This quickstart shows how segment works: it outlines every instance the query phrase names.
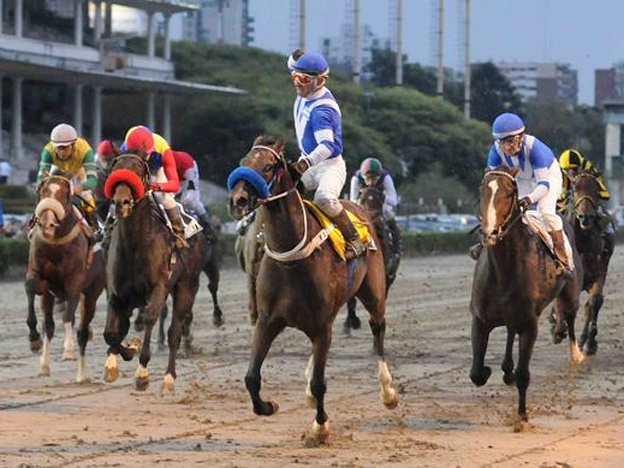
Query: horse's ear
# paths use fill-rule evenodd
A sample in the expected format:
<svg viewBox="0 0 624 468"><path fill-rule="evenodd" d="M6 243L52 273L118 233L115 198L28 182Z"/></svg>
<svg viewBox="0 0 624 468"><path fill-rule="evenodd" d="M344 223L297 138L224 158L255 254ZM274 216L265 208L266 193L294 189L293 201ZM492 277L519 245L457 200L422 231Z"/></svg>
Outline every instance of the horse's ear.
<svg viewBox="0 0 624 468"><path fill-rule="evenodd" d="M284 135L281 135L277 140L277 145L279 149L279 152L283 152L286 146L287 139L286 138Z"/></svg>
<svg viewBox="0 0 624 468"><path fill-rule="evenodd" d="M259 144L263 137L262 135L257 135L254 139L252 145L253 146L255 146Z"/></svg>

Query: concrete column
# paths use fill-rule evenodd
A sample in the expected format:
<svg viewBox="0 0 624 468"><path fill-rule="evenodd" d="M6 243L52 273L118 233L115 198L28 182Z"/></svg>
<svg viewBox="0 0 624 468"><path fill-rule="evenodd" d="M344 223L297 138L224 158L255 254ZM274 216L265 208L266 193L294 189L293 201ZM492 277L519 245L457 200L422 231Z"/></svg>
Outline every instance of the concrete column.
<svg viewBox="0 0 624 468"><path fill-rule="evenodd" d="M91 144L95 153L96 145L101 141L102 137L102 86L93 86L93 106L92 125Z"/></svg>
<svg viewBox="0 0 624 468"><path fill-rule="evenodd" d="M82 14L83 0L74 0L74 10L75 14L74 23L74 42L76 46L83 46L83 18Z"/></svg>
<svg viewBox="0 0 624 468"><path fill-rule="evenodd" d="M16 0L15 5L15 37L23 37L23 18L24 14L23 7L23 0Z"/></svg>
<svg viewBox="0 0 624 468"><path fill-rule="evenodd" d="M171 95L165 94L163 97L163 124L162 135L169 143L171 139Z"/></svg>
<svg viewBox="0 0 624 468"><path fill-rule="evenodd" d="M605 173L610 194L609 209L618 209L621 203L620 198L621 183L620 179L614 171L613 163L613 156L620 156L621 128L621 124L617 122L606 123L605 140Z"/></svg>
<svg viewBox="0 0 624 468"><path fill-rule="evenodd" d="M166 60L171 60L171 47L170 28L170 24L171 14L164 14L164 45L163 58Z"/></svg>
<svg viewBox="0 0 624 468"><path fill-rule="evenodd" d="M12 153L14 160L19 160L23 159L22 132L22 98L23 78L13 78L12 112L12 127L11 131L12 135Z"/></svg>
<svg viewBox="0 0 624 468"><path fill-rule="evenodd" d="M147 12L147 33L148 51L147 55L152 59L155 55L155 33L154 16L154 12Z"/></svg>
<svg viewBox="0 0 624 468"><path fill-rule="evenodd" d="M95 0L94 3L95 8L94 25L94 36L96 48L98 46L102 36L103 25L102 14L102 0Z"/></svg>
<svg viewBox="0 0 624 468"><path fill-rule="evenodd" d="M156 131L155 126L155 92L151 91L147 93L147 107L146 124L152 131Z"/></svg>
<svg viewBox="0 0 624 468"><path fill-rule="evenodd" d="M3 20L4 14L3 16L4 10L3 0L0 0L0 34L3 34Z"/></svg>
<svg viewBox="0 0 624 468"><path fill-rule="evenodd" d="M3 136L2 127L1 123L3 122L2 110L2 106L0 105L0 155L4 155L9 153L4 151L4 145L3 147L4 141ZM2 96L3 84L4 76L0 74L0 103L2 102ZM0 0L0 11L1 13L2 7L2 0ZM0 13L0 21L0 23L2 19Z"/></svg>
<svg viewBox="0 0 624 468"><path fill-rule="evenodd" d="M82 132L83 130L83 92L84 84L76 84L73 89L74 95L73 94L74 102L74 113L73 118L74 126L79 136L83 136Z"/></svg>
<svg viewBox="0 0 624 468"><path fill-rule="evenodd" d="M105 16L104 29L104 33L107 37L111 35L112 29L112 3L108 0L105 5Z"/></svg>

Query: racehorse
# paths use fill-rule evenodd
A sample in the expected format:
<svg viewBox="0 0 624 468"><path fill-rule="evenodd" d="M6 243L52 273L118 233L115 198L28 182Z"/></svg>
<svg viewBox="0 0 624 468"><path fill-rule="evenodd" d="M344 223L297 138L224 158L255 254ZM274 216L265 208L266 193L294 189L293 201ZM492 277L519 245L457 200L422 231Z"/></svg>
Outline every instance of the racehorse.
<svg viewBox="0 0 624 468"><path fill-rule="evenodd" d="M77 330L77 339L79 347L79 357L76 381L80 383L87 380L85 356L86 347L90 334L90 325L95 313L97 299L104 289L106 279L105 264L102 251L96 249L89 265L88 252L88 239L81 216L72 203L72 185L68 174L58 172L45 178L38 189L39 201L35 210L36 224L31 234L29 256L25 287L28 303L28 319L30 348L34 352L41 351L39 375L50 375L50 347L55 328L53 313L55 299L62 307L65 332L63 359L74 359L74 340L73 335L76 311L80 302L79 322ZM37 320L35 310L35 298L40 295L40 307L43 313L45 332L43 342L37 328Z"/></svg>
<svg viewBox="0 0 624 468"><path fill-rule="evenodd" d="M570 356L574 363L582 362L583 356L576 343L574 321L579 305L582 271L576 250L572 248L575 268L569 275L561 275L554 259L543 243L524 222L525 218L518 206L518 191L515 177L517 170L500 167L485 173L479 191L479 206L484 248L475 266L470 306L472 317L471 336L473 359L470 375L472 382L478 386L484 386L491 374L491 368L484 365L484 361L490 332L496 327L505 326L507 330L507 340L504 360L502 364L503 380L508 386L515 382L519 396L517 412L521 423L527 422L526 395L530 380L529 364L538 332L538 318L543 309L554 299L555 313L559 320L564 320L568 328ZM516 334L519 338L518 362L514 371L513 348ZM563 222L569 237L573 234L568 223Z"/></svg>
<svg viewBox="0 0 624 468"><path fill-rule="evenodd" d="M248 300L249 320L251 325L255 325L257 320L258 314L256 298L256 281L263 253L264 243L262 229L262 224L257 211L252 211L238 223L237 229L238 233L235 243L235 256L240 267L246 273L248 282Z"/></svg>
<svg viewBox="0 0 624 468"><path fill-rule="evenodd" d="M191 246L180 251L175 248L172 233L167 225L162 213L153 200L149 188L149 168L145 159L140 155L126 154L116 158L105 186L105 195L113 201L117 221L112 229L110 245L107 256L107 276L108 306L104 337L109 346L104 377L105 381L112 382L118 378L118 354L126 360L132 360L140 345L139 365L135 374L135 387L139 390L145 390L149 384L149 375L147 366L151 356L150 345L152 330L170 293L173 300L171 324L168 331L169 359L162 388L162 392L173 392L176 375L175 364L184 324L191 312L199 285L199 278L207 245L204 236L197 235L187 240ZM129 330L131 314L134 308L144 308L143 316L145 331L143 342L139 345L122 343Z"/></svg>
<svg viewBox="0 0 624 468"><path fill-rule="evenodd" d="M230 214L237 220L257 209L263 221L266 246L256 282L257 293L258 319L254 329L251 358L245 381L256 414L270 416L278 410L277 403L261 399L261 367L274 339L287 325L296 328L306 334L312 345L312 353L306 370L308 403L316 407L316 416L308 438L311 443L325 443L329 436L329 425L324 400L326 390L325 369L332 337L332 325L341 306L354 294L360 299L370 313L369 323L374 337L374 344L379 360L379 378L383 404L390 409L398 405L398 394L391 386L392 379L386 362L384 350L386 290L382 255L380 251L369 251L361 257L345 262L325 240L327 232L306 208L289 172L284 155L285 139L271 136L259 136L254 141L252 147L228 178ZM341 202L362 220L369 221L365 209L347 201ZM376 233L370 232L373 239L377 240Z"/></svg>
<svg viewBox="0 0 624 468"><path fill-rule="evenodd" d="M392 237L392 233L388 226L383 214L384 193L376 187L370 186L365 186L360 192L357 203L366 209L381 243L380 247L383 254L386 277L386 294L395 280L400 261L400 255L394 255L393 242L397 242ZM343 326L346 333L349 334L351 329L359 329L361 325L360 319L356 315L356 300L353 296L347 303L348 314Z"/></svg>
<svg viewBox="0 0 624 468"><path fill-rule="evenodd" d="M599 225L600 218L601 202L599 197L600 185L594 176L587 172L582 172L574 177L571 181L570 190L571 196L567 212L569 220L574 228L577 249L583 266L583 276L582 289L588 293L589 297L584 306L585 316L585 321L579 340L579 346L588 355L595 355L598 346L596 338L598 332L597 325L598 315L604 300L603 291L610 259L613 253L614 237L613 232L603 232L603 227Z"/></svg>

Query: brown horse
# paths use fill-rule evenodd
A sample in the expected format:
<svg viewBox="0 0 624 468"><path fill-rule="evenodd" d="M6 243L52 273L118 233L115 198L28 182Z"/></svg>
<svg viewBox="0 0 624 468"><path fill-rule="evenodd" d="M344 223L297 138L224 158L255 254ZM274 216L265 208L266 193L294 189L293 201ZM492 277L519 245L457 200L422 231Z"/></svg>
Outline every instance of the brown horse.
<svg viewBox="0 0 624 468"><path fill-rule="evenodd" d="M104 337L109 346L104 378L108 383L118 379L118 354L126 360L132 360L140 345L127 345L122 342L128 333L132 311L136 308L144 308L143 317L145 328L144 340L140 346L139 365L135 374L135 385L138 390L145 390L149 384L149 375L147 366L151 356L150 345L152 330L165 304L167 296L171 294L173 300L172 317L168 333L169 357L162 392L173 392L176 375L175 364L184 324L191 312L199 284L199 278L207 245L205 237L197 235L188 240L191 247L179 251L175 248L171 231L166 224L161 211L153 201L149 189L149 169L143 157L129 154L117 157L106 183L105 192L114 204L117 221L112 230L110 245L107 256L108 309Z"/></svg>
<svg viewBox="0 0 624 468"><path fill-rule="evenodd" d="M90 333L90 324L94 316L97 300L104 289L106 278L104 257L101 250L95 250L89 266L88 261L88 239L82 219L71 202L72 189L70 180L64 173L58 173L44 179L39 188L39 200L35 212L36 225L31 234L28 267L25 284L28 303L28 315L29 337L31 350L35 352L42 348L39 375L50 375L50 347L55 328L53 314L55 299L62 306L65 331L63 359L73 359L75 312L81 303L77 333L77 339L79 347L79 358L76 382L83 382L87 380L85 373L85 352ZM35 298L38 294L41 298L40 307L44 316L44 324L45 332L43 342L37 328L37 320L35 310Z"/></svg>
<svg viewBox="0 0 624 468"><path fill-rule="evenodd" d="M317 443L325 442L329 435L329 425L324 400L326 390L325 369L332 337L332 325L341 306L353 295L357 296L370 313L370 324L379 361L379 377L383 404L392 409L398 404L398 394L391 386L391 378L384 352L386 289L382 255L380 251L370 251L358 258L348 262L341 260L328 242L322 242L324 232L315 217L306 209L288 170L284 154L285 139L260 135L240 163L241 167L231 173L228 180L230 211L234 219L240 219L258 207L263 220L266 246L256 282L258 318L254 331L251 359L245 380L256 415L273 415L278 409L277 404L261 399L261 367L274 339L287 326L294 327L306 334L312 344L312 352L306 372L308 402L316 408L316 416L310 433L311 441ZM355 204L343 200L344 205L362 219L368 220L366 212ZM372 232L372 237L377 241L376 233Z"/></svg>
<svg viewBox="0 0 624 468"><path fill-rule="evenodd" d="M235 256L240 267L247 274L248 288L248 302L249 320L252 325L256 324L258 314L256 298L256 281L263 253L264 243L261 222L257 211L253 211L242 219L237 227L238 235L235 242Z"/></svg>
<svg viewBox="0 0 624 468"><path fill-rule="evenodd" d="M522 422L528 421L526 406L526 395L530 380L529 364L538 332L538 316L551 301L555 300L555 313L559 320L564 320L568 328L571 360L577 364L583 357L575 340L574 321L579 305L582 271L577 252L573 247L575 268L569 276L560 275L553 257L545 245L524 223L523 216L518 206L518 192L515 176L518 171L500 167L485 173L481 184L479 204L484 248L475 266L470 308L473 317L471 333L473 360L470 376L472 382L478 386L484 386L491 374L491 368L484 365L485 356L490 332L496 327L505 326L507 330L507 343L502 367L504 382L509 385L515 382L518 392L518 414ZM515 370L512 354L515 335L519 335L519 357ZM564 222L567 231L571 231L569 224Z"/></svg>
<svg viewBox="0 0 624 468"><path fill-rule="evenodd" d="M569 220L574 228L577 249L583 266L583 276L582 289L588 293L589 297L584 306L585 316L585 321L579 340L580 349L584 348L587 355L595 355L598 346L596 338L598 332L597 325L598 315L604 300L603 291L610 259L613 253L614 237L613 232L605 231L600 224L602 207L599 195L600 185L594 176L587 172L583 172L573 178L570 185L571 192L570 201L567 212Z"/></svg>
<svg viewBox="0 0 624 468"><path fill-rule="evenodd" d="M393 245L396 240L392 238L392 233L389 228L383 213L384 197L384 193L376 187L370 186L366 186L360 192L357 203L366 209L380 241L380 247L383 254L386 277L386 294L395 280L400 261L400 255L395 255ZM356 315L356 300L354 296L347 303L348 314L343 325L345 333L349 334L351 329L359 329L361 325L360 319Z"/></svg>

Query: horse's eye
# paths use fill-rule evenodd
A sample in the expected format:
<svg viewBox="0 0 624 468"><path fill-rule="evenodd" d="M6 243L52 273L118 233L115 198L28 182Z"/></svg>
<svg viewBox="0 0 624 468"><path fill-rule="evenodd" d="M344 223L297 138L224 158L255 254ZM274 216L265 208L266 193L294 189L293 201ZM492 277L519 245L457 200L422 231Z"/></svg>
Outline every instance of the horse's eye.
<svg viewBox="0 0 624 468"><path fill-rule="evenodd" d="M265 174L267 174L271 172L274 168L275 167L271 164L266 164L268 165L263 166L262 171Z"/></svg>

